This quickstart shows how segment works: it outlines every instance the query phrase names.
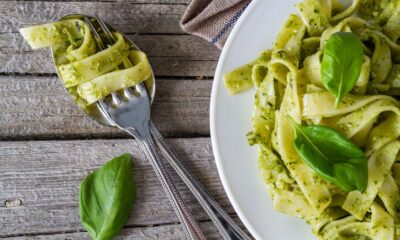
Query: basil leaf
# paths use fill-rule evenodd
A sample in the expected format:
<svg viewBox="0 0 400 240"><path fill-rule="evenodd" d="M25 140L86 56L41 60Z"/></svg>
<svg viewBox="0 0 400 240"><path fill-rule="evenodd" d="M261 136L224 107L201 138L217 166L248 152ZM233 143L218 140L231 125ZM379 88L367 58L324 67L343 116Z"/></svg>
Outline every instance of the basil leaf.
<svg viewBox="0 0 400 240"><path fill-rule="evenodd" d="M133 182L132 169L132 161L129 154L125 154L111 160L88 176L81 182L80 191L80 200L79 205L81 221L83 225L93 239L100 240L107 240L111 239L119 233L127 220L132 209L136 194Z"/></svg>
<svg viewBox="0 0 400 240"><path fill-rule="evenodd" d="M324 47L321 68L321 80L323 85L330 93L336 97L336 105L340 102L341 98L350 91L358 80L363 62L363 48L360 39L354 34L350 32L338 32L331 35Z"/></svg>
<svg viewBox="0 0 400 240"><path fill-rule="evenodd" d="M336 185L346 191L357 190L363 192L366 188L368 180L368 171L367 160L365 154L358 146L347 139L334 129L328 127L315 125L303 126L296 123L291 119L290 121L296 132L296 137L294 143L295 149L305 162L310 167L322 178Z"/></svg>

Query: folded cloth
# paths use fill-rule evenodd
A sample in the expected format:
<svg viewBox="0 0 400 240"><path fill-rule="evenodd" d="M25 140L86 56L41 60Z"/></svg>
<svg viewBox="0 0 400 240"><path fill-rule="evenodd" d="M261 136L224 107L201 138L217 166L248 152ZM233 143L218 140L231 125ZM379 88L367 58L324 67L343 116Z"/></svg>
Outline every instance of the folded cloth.
<svg viewBox="0 0 400 240"><path fill-rule="evenodd" d="M181 25L182 29L187 32L201 37L221 48L222 48L231 30L238 19L247 7L251 0L192 0L182 18Z"/></svg>

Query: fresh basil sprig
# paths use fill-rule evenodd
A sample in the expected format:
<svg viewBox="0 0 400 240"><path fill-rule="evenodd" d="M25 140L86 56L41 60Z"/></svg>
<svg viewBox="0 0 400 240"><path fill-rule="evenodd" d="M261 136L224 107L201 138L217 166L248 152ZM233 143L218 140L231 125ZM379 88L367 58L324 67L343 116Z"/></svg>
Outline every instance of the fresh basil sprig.
<svg viewBox="0 0 400 240"><path fill-rule="evenodd" d="M328 127L315 125L303 126L296 123L293 119L289 118L292 125L296 133L294 144L295 149L305 162L310 167L322 178L333 183L344 190L347 191L357 190L362 192L366 189L368 178L368 173L367 160L365 154L358 146L347 139L334 129Z"/></svg>
<svg viewBox="0 0 400 240"><path fill-rule="evenodd" d="M363 48L360 39L354 34L350 32L338 32L331 35L324 46L321 68L321 80L323 85L329 92L335 96L336 100L335 105L339 103L342 97L350 91L358 80L363 62Z"/></svg>
<svg viewBox="0 0 400 240"><path fill-rule="evenodd" d="M93 240L110 240L120 232L128 217L132 209L136 194L132 174L132 161L129 154L125 154L111 160L91 174L86 177L81 183L80 190L80 198L79 207L82 224L89 233Z"/></svg>

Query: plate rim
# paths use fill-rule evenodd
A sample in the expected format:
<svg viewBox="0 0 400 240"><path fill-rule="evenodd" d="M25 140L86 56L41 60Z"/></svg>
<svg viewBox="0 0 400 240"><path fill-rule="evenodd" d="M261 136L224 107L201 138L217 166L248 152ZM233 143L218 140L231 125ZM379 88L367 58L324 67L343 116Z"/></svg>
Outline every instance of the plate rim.
<svg viewBox="0 0 400 240"><path fill-rule="evenodd" d="M244 214L242 209L234 197L230 185L229 185L224 171L222 165L222 159L220 155L219 147L217 142L216 129L216 100L218 96L218 86L222 80L221 75L221 71L223 63L225 62L226 56L236 36L240 30L243 24L249 15L260 0L252 0L241 16L239 18L229 35L220 55L214 75L214 80L212 86L210 102L210 115L209 119L210 123L210 132L212 148L215 161L219 177L230 202L238 216L252 236L257 239L262 239L260 234L250 223L250 222ZM215 76L219 76L218 78Z"/></svg>

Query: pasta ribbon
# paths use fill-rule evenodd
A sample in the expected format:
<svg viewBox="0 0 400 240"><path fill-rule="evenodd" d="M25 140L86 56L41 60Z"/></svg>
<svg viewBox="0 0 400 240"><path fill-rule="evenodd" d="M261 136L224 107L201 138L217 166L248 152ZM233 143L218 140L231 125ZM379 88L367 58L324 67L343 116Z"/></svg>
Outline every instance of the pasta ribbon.
<svg viewBox="0 0 400 240"><path fill-rule="evenodd" d="M118 90L136 85L146 80L152 76L151 68L146 56L143 52L134 50L129 51L129 58L134 65L134 66L127 68L123 70L114 71L100 76L90 81L85 82L79 85L77 89L78 93L87 103L87 104L91 104L97 101L106 96L110 93Z"/></svg>
<svg viewBox="0 0 400 240"><path fill-rule="evenodd" d="M116 68L128 55L128 51L127 51L129 47L126 43L122 35L118 33L116 33L117 42L112 46L91 56L81 60L58 66L59 73L61 78L64 82L65 87L69 88L91 80L108 72Z"/></svg>
<svg viewBox="0 0 400 240"><path fill-rule="evenodd" d="M400 141L394 141L386 145L373 154L368 160L368 185L366 191L362 193L358 191L353 191L349 193L344 203L343 204L343 208L357 218L357 219L362 220L364 216L369 209L371 205L383 184L387 176L391 174L391 169L393 164L400 149Z"/></svg>

